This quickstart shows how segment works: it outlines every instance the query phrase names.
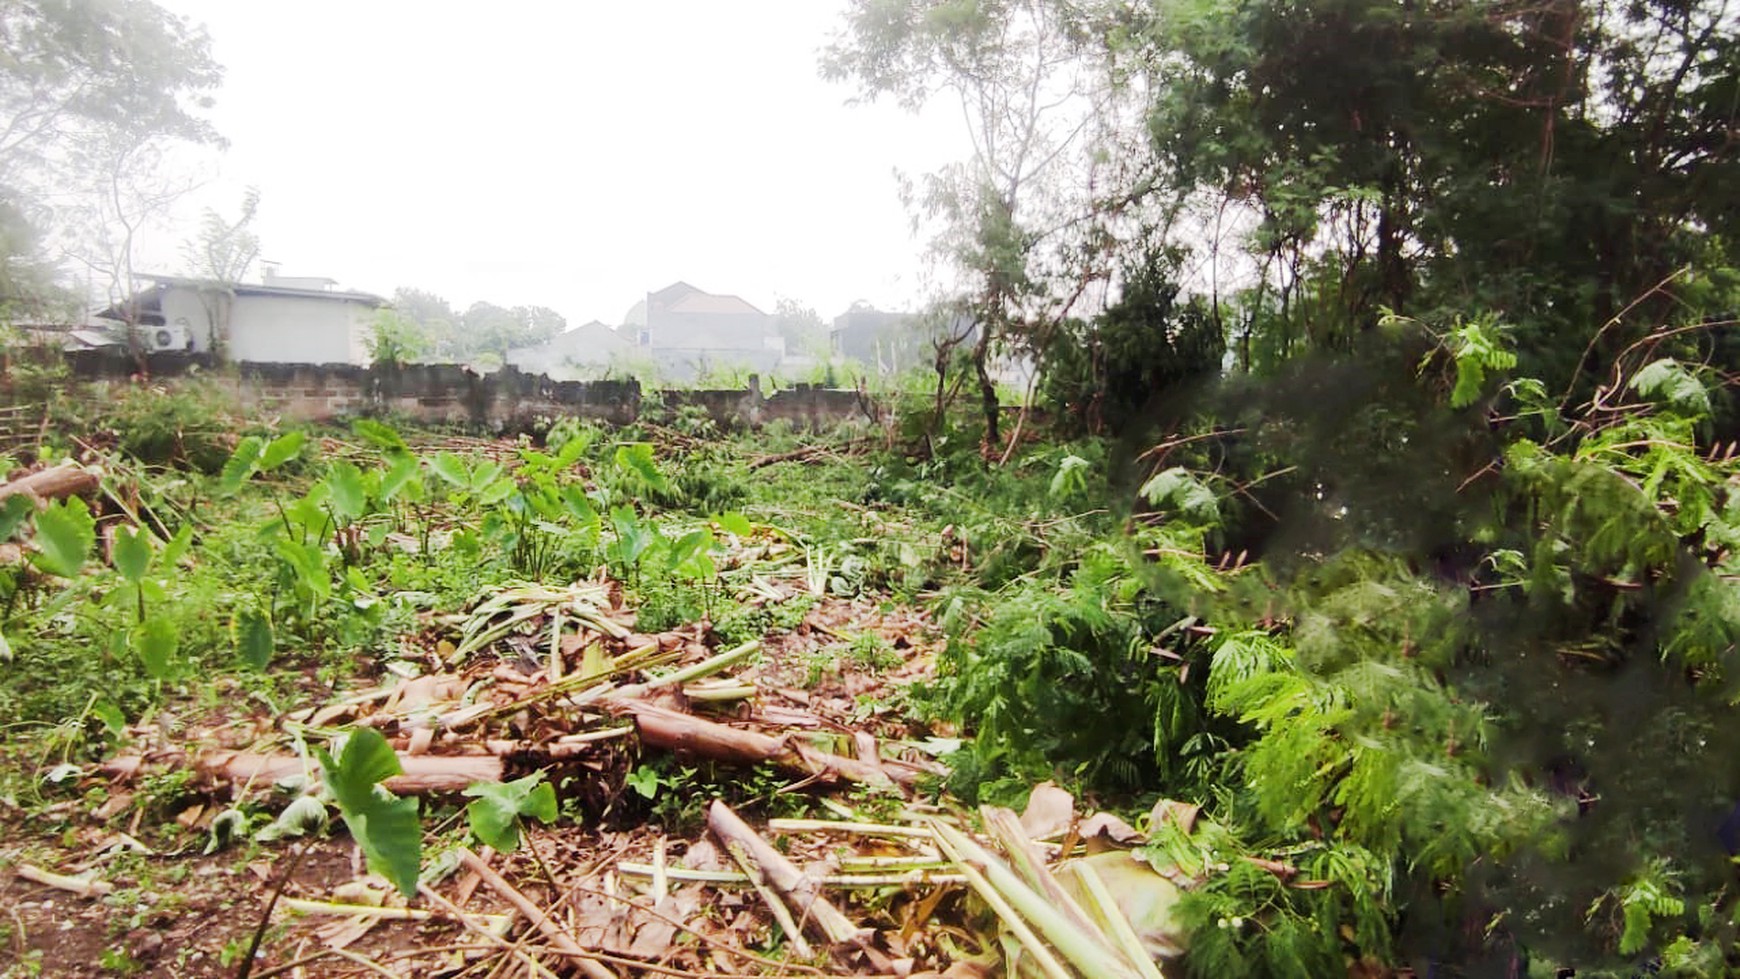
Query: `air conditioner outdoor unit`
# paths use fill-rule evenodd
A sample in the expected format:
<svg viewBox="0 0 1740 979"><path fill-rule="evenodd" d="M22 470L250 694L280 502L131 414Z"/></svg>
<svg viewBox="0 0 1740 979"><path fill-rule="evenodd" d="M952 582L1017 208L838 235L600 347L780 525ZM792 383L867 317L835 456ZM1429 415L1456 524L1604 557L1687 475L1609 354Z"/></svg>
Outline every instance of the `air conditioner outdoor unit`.
<svg viewBox="0 0 1740 979"><path fill-rule="evenodd" d="M147 346L153 351L184 350L188 348L190 335L188 328L184 323L179 323L154 326L148 326L143 329Z"/></svg>

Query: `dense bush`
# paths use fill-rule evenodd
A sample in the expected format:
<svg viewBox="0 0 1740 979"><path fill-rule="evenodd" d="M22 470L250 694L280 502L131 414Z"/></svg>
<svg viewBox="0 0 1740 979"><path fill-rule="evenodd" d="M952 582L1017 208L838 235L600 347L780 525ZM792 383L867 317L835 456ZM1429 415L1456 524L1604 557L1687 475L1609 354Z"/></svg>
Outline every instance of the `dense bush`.
<svg viewBox="0 0 1740 979"><path fill-rule="evenodd" d="M97 424L113 433L119 448L129 456L148 465L188 467L212 475L222 467L233 447L238 423L234 404L213 389L196 383L165 387L134 385L122 386L114 397L97 407Z"/></svg>
<svg viewBox="0 0 1740 979"><path fill-rule="evenodd" d="M1128 274L1118 300L1093 320L1066 320L1045 346L1045 369L1039 393L1047 405L1071 418L1084 430L1118 433L1163 415L1174 418L1190 414L1187 401L1202 382L1218 377L1225 352L1225 334L1216 311L1202 297L1186 297L1172 275L1173 261L1152 256Z"/></svg>

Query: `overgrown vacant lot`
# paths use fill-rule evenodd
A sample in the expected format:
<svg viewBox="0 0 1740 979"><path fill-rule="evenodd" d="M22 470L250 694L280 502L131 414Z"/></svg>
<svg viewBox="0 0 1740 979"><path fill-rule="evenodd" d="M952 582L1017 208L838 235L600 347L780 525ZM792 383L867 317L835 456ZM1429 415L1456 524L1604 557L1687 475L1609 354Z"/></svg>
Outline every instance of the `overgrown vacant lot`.
<svg viewBox="0 0 1740 979"><path fill-rule="evenodd" d="M965 520L876 499L918 485L874 470L865 438L723 437L701 418L624 433L561 422L536 442L401 432L365 419L348 431L232 430L201 418L194 398L171 437L143 437L162 417L126 418L112 431L48 446L8 486L53 488L8 496L5 530L29 543L12 559L6 713L17 720L7 746L7 944L17 974L235 975L260 937L254 974L491 974L491 970L767 974L991 967L995 939L964 905L958 851L932 839L932 820L966 825L942 789L956 728L927 707L944 638L929 612L937 587L968 576L981 558L1041 543L1048 528L1026 530L965 497L945 503ZM808 872L794 883L763 863L777 852Z"/></svg>
<svg viewBox="0 0 1740 979"><path fill-rule="evenodd" d="M1315 403L1284 376L1237 427L1199 419L1147 439L1069 439L1030 420L1027 440L998 460L968 422L913 412L884 431L726 435L697 413L612 432L565 420L517 440L397 429L371 419L324 431L231 422L195 394L144 391L22 453L0 495L5 587L4 951L9 975L1049 975L1400 975L1436 969L1718 971L1730 945L1723 817L1737 796L1717 771L1731 754L1739 468L1729 447L1703 442L1712 408L1694 373L1671 361L1638 376L1633 409L1562 428L1516 413L1501 425L1442 402L1497 379L1465 380L1482 347L1452 342L1361 405Z"/></svg>

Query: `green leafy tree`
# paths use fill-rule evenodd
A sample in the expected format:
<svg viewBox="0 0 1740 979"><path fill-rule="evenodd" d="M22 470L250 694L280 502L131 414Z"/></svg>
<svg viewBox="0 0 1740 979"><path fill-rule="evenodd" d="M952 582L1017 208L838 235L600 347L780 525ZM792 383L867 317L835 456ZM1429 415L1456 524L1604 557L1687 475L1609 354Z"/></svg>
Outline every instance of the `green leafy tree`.
<svg viewBox="0 0 1740 979"><path fill-rule="evenodd" d="M373 365L401 365L421 361L430 351L431 343L429 338L414 321L392 308L384 308L377 312L366 343Z"/></svg>
<svg viewBox="0 0 1740 979"><path fill-rule="evenodd" d="M822 72L829 79L854 81L868 97L888 96L913 109L944 93L957 101L974 149L970 159L927 176L910 198L937 228L933 247L959 275L946 306L972 327L937 345L938 374L947 371L955 348L965 347L985 423L986 450L1000 442L999 401L991 366L995 355L1043 348L1050 327L1066 315L1096 278L1101 249L1084 244L1101 237L1079 218L1100 212L1093 187L1106 155L1096 127L1117 117L1085 9L1049 0L856 0L847 7L845 30L823 56Z"/></svg>
<svg viewBox="0 0 1740 979"><path fill-rule="evenodd" d="M0 188L9 205L0 209L0 291L0 306L39 308L48 292L43 279L56 271L61 256L41 254L45 236L72 242L65 250L108 282L111 300L123 298L132 289L132 251L140 234L187 185L162 160L167 143L218 144L220 139L202 114L222 76L204 32L148 0L97 0L75 3L52 0L22 0L0 6L0 45L7 53L0 65ZM52 219L45 203L56 201Z"/></svg>
<svg viewBox="0 0 1740 979"><path fill-rule="evenodd" d="M1219 377L1225 352L1225 336L1217 317L1201 297L1185 297L1173 273L1174 262L1164 257L1146 257L1120 275L1121 292L1117 300L1098 316L1061 322L1045 349L1046 366L1039 393L1049 404L1069 414L1087 431L1120 433L1135 424L1188 414L1191 387Z"/></svg>
<svg viewBox="0 0 1740 979"><path fill-rule="evenodd" d="M393 308L402 316L415 324L418 330L428 341L430 356L444 360L460 357L460 315L445 299L429 291L401 286L393 295Z"/></svg>
<svg viewBox="0 0 1740 979"><path fill-rule="evenodd" d="M829 329L815 309L790 299L781 298L775 303L774 322L775 329L784 341L787 352L825 360L831 354Z"/></svg>
<svg viewBox="0 0 1740 979"><path fill-rule="evenodd" d="M251 230L261 201L258 188L249 188L244 192L237 217L232 221L209 207L203 214L197 237L183 244L183 259L190 273L202 281L198 296L213 327L209 347L221 357L229 334L229 324L235 296L234 287L242 282L259 256L261 247L259 237Z"/></svg>
<svg viewBox="0 0 1740 979"><path fill-rule="evenodd" d="M1223 209L1253 218L1246 241L1257 257L1256 281L1244 291L1245 328L1239 349L1246 366L1265 366L1302 351L1350 347L1371 334L1384 309L1442 318L1489 309L1516 325L1523 369L1554 387L1606 377L1611 358L1660 318L1695 324L1711 307L1686 302L1684 281L1733 264L1734 183L1721 178L1735 167L1736 29L1720 2L1645 2L1624 7L1536 6L1477 0L1399 8L1366 0L1307 4L1201 5L1187 15L1133 8L1113 50L1129 73L1164 70L1168 84L1152 89L1154 171L1175 193L1217 200Z"/></svg>
<svg viewBox="0 0 1740 979"><path fill-rule="evenodd" d="M561 315L544 307L526 306L507 308L480 301L467 308L461 319L462 350L469 355L491 353L500 356L515 347L537 344L556 336L566 328L566 321Z"/></svg>

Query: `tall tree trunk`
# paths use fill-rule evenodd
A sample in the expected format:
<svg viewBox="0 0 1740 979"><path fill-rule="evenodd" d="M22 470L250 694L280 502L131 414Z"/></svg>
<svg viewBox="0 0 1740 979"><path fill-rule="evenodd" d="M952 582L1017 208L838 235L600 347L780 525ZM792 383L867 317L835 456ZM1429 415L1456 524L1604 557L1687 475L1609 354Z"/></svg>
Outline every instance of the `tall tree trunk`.
<svg viewBox="0 0 1740 979"><path fill-rule="evenodd" d="M990 376L988 368L988 360L994 327L991 322L980 324L980 331L973 350L973 364L979 385L986 426L983 448L987 458L993 458L1001 443L999 420L1000 406L994 382Z"/></svg>
<svg viewBox="0 0 1740 979"><path fill-rule="evenodd" d="M1399 160L1391 163L1384 174L1378 232L1379 293L1387 305L1396 312L1403 311L1411 289L1411 278L1402 250L1406 232L1406 221L1402 187L1404 162Z"/></svg>
<svg viewBox="0 0 1740 979"><path fill-rule="evenodd" d="M933 449L935 436L941 430L948 400L946 389L948 363L953 347L953 342L945 343L940 342L936 345L934 365L936 380L933 411L925 432L925 446L927 458L934 454Z"/></svg>

